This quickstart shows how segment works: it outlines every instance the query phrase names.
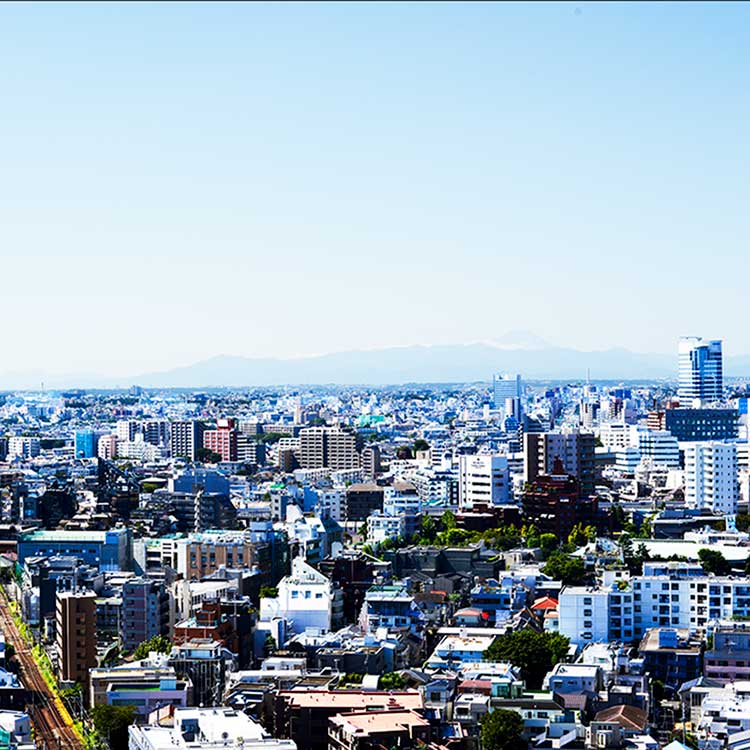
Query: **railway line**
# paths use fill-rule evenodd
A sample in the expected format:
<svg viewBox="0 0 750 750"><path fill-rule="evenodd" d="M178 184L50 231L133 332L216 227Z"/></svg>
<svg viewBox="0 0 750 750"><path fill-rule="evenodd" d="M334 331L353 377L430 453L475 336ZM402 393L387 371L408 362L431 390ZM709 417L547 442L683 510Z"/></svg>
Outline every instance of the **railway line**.
<svg viewBox="0 0 750 750"><path fill-rule="evenodd" d="M22 636L11 614L9 600L4 590L0 595L0 627L5 634L6 641L13 645L20 668L19 677L27 692L28 697L27 706L39 750L85 750L59 697L54 694L47 684L33 656L31 649Z"/></svg>

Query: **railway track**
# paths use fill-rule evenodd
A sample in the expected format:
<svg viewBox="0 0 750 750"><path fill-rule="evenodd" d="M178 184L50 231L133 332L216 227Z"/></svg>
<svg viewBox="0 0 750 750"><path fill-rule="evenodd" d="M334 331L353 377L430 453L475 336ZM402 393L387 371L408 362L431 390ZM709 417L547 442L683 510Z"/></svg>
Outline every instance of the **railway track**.
<svg viewBox="0 0 750 750"><path fill-rule="evenodd" d="M85 750L76 732L71 725L69 716L61 703L60 698L53 693L45 681L28 645L21 635L10 611L10 603L4 590L0 595L0 626L5 634L6 641L13 645L20 668L20 679L28 694L27 708L34 730L38 750Z"/></svg>

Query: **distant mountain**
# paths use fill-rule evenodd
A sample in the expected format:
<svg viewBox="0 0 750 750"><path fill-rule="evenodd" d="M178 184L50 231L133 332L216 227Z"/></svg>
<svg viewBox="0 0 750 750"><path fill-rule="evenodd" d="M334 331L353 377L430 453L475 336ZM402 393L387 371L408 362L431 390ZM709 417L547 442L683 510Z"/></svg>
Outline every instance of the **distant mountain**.
<svg viewBox="0 0 750 750"><path fill-rule="evenodd" d="M396 347L369 351L353 351L296 359L248 358L237 356L219 356L191 365L163 372L144 374L128 382L151 387L180 387L226 385L328 384L378 384L416 382L453 382L489 380L494 372L518 372L528 379L584 379L589 370L593 379L657 379L674 377L676 369L676 356L656 354L636 354L623 349L589 352L556 347L512 348L508 345L487 342L462 345L447 345Z"/></svg>
<svg viewBox="0 0 750 750"><path fill-rule="evenodd" d="M165 371L109 378L89 375L71 375L45 378L42 372L14 373L0 376L0 389L38 388L43 379L47 388L112 388L129 386L194 388L218 386L257 386L291 384L367 384L376 385L415 382L458 382L489 381L494 373L520 373L528 380L583 380L589 371L592 380L675 379L677 370L677 354L634 353L622 348L588 351L552 346L526 331L514 331L495 340L461 345L407 346L365 351L351 351L293 359L248 357L224 355ZM725 370L728 376L750 375L750 354L725 358Z"/></svg>

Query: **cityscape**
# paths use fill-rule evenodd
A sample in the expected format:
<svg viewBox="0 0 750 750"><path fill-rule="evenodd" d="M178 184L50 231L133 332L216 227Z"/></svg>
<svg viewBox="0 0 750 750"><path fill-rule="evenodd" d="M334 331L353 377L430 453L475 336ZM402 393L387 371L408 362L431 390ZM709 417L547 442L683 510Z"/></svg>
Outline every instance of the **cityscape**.
<svg viewBox="0 0 750 750"><path fill-rule="evenodd" d="M248 2L0 2L0 314L0 750L750 750L750 339L746 315L750 269L747 165L750 161L750 0L735 2Z"/></svg>
<svg viewBox="0 0 750 750"><path fill-rule="evenodd" d="M722 341L683 336L675 349L673 378L650 384L593 381L538 383L519 373L494 373L483 382L375 387L353 386L23 391L2 394L0 466L3 663L0 718L10 746L113 748L222 747L229 741L255 748L481 748L504 747L581 748L736 747L750 728L750 381L724 379Z"/></svg>

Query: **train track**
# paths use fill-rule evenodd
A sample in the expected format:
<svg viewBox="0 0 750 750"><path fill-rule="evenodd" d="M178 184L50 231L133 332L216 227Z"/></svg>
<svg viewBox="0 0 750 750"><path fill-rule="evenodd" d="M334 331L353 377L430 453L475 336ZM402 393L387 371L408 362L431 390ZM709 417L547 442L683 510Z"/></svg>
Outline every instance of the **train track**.
<svg viewBox="0 0 750 750"><path fill-rule="evenodd" d="M62 706L60 699L54 694L45 681L28 645L21 635L10 611L10 603L4 590L0 595L0 625L8 643L13 645L20 668L20 679L28 694L27 708L34 730L38 750L84 750L78 735L71 725L69 716Z"/></svg>

